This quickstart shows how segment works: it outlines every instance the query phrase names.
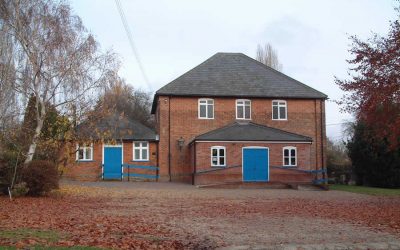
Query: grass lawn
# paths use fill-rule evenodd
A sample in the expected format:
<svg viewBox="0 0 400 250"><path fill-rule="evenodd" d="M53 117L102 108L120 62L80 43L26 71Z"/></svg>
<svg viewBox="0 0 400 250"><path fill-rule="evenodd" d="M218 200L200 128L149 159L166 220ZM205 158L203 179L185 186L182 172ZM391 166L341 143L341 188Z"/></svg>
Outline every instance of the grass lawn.
<svg viewBox="0 0 400 250"><path fill-rule="evenodd" d="M335 185L330 185L330 189L333 190L345 191L350 192L364 194L370 195L385 196L400 196L400 188L395 189L383 188L368 187L362 186L355 186L349 185L333 184Z"/></svg>
<svg viewBox="0 0 400 250"><path fill-rule="evenodd" d="M54 247L36 246L30 246L23 249L36 250L53 250L51 249L60 250L102 250L105 248L87 247L83 246L65 247ZM12 250L17 249L19 248L7 246L0 246L0 250Z"/></svg>
<svg viewBox="0 0 400 250"><path fill-rule="evenodd" d="M59 233L55 231L49 230L41 230L25 228L19 228L21 229L5 230L0 230L0 239L8 239L15 242L26 239L38 239L43 240L49 243L53 243L58 241L60 239L65 238L65 235ZM103 248L89 247L83 246L65 247L43 246L40 245L28 246L23 249L36 250L47 250L51 249L64 250L70 249L77 250L99 250ZM10 246L0 246L0 250L8 250L17 249L16 247Z"/></svg>
<svg viewBox="0 0 400 250"><path fill-rule="evenodd" d="M40 230L24 228L20 228L22 229L6 230L0 230L0 238L4 238L9 239L16 241L17 241L29 238L34 238L41 239L45 240L49 242L54 242L58 241L59 238L61 238L59 233L55 231L47 230Z"/></svg>

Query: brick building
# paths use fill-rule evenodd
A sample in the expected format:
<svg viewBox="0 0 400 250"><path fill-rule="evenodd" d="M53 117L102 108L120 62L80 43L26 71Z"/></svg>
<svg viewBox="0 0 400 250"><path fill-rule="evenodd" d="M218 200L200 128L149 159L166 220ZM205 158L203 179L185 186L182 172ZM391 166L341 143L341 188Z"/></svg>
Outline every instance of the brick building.
<svg viewBox="0 0 400 250"><path fill-rule="evenodd" d="M160 170L160 180L191 182L195 184L202 184L232 181L272 181L311 182L314 177L310 172L323 169L325 164L325 105L326 95L284 74L266 66L243 54L237 53L218 53L207 60L163 87L156 92L153 102L152 112L156 118L159 141L158 163Z"/></svg>
<svg viewBox="0 0 400 250"><path fill-rule="evenodd" d="M319 177L311 172L321 172L325 165L325 105L326 95L243 54L237 53L218 53L207 60L163 87L155 93L152 110L156 120L156 132L135 121L112 117L100 122L95 131L108 130L108 138L112 143L107 142L104 136L97 136L90 131L83 134L90 135L90 143L77 145L77 157L66 176L77 179L119 179L126 173L125 164L132 164L142 166L140 174L149 174L145 166L159 166L158 178L162 181L178 181L196 184L205 184L235 181L262 182L310 182Z"/></svg>
<svg viewBox="0 0 400 250"><path fill-rule="evenodd" d="M157 165L158 137L153 130L134 120L114 114L91 122L85 122L77 127L77 132L81 140L72 146L75 153L75 159L71 159L63 175L65 178L78 180L91 181L113 179L127 179L129 173L131 178L140 177L151 180L154 179L157 173L150 168ZM129 164L138 168L128 169Z"/></svg>

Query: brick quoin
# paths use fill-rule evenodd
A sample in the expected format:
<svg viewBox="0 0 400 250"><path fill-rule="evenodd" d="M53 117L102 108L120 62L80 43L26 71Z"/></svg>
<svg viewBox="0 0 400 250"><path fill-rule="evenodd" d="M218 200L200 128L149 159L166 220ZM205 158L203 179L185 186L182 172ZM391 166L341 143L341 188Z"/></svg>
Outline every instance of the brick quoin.
<svg viewBox="0 0 400 250"><path fill-rule="evenodd" d="M160 137L159 148L159 158L160 176L161 180L167 180L189 182L192 180L193 164L193 156L191 156L192 151L189 145L196 136L230 124L236 120L236 100L239 98L219 97L214 98L214 119L198 119L198 98L212 98L207 96L197 97L158 96L157 102L156 119L158 124L157 131ZM272 101L277 99L263 98L246 98L251 100L251 121L255 123L283 130L312 138L312 143L307 146L298 147L297 151L299 163L301 162L299 168L310 169L321 169L326 159L325 154L326 143L325 134L325 101L321 99L278 99L287 101L287 120L283 121L272 120ZM278 166L282 166L282 147L285 145L271 145L271 152L270 160ZM204 149L205 158L210 162L210 149ZM177 142L180 138L184 139L184 146L180 149ZM228 161L232 156L227 152ZM241 159L241 155L233 158ZM287 144L287 146L296 146L293 144ZM256 145L255 143L248 146Z"/></svg>

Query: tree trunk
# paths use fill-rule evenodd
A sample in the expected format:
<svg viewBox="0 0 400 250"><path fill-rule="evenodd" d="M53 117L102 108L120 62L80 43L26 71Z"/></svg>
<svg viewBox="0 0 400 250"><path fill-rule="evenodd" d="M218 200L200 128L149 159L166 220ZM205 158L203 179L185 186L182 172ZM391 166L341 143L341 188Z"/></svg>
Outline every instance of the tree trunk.
<svg viewBox="0 0 400 250"><path fill-rule="evenodd" d="M24 163L25 164L29 164L32 160L35 153L36 149L39 139L43 126L46 115L46 113L45 104L40 100L38 96L36 98L36 114L37 126L36 124L35 132L32 138L32 140L28 150L27 157Z"/></svg>
<svg viewBox="0 0 400 250"><path fill-rule="evenodd" d="M33 135L31 143L28 150L27 157L24 163L27 164L29 164L32 160L35 153L38 142L40 136L44 121L44 117L37 120L37 126L36 126L34 135Z"/></svg>

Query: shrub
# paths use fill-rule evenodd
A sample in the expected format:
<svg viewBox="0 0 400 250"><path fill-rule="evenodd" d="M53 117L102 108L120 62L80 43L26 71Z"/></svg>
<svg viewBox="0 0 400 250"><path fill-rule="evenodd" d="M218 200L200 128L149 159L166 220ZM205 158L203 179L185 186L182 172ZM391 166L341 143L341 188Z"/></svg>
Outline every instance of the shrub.
<svg viewBox="0 0 400 250"><path fill-rule="evenodd" d="M25 184L29 190L27 195L36 196L42 195L54 189L58 188L59 180L59 175L58 171L56 167L52 162L40 160L35 160L23 168L22 173L22 181L27 183Z"/></svg>
<svg viewBox="0 0 400 250"><path fill-rule="evenodd" d="M11 192L13 197L17 197L24 196L29 192L29 190L26 183L24 182L20 182L22 183L19 183L15 185L14 186L12 191Z"/></svg>

